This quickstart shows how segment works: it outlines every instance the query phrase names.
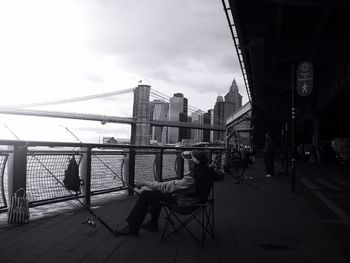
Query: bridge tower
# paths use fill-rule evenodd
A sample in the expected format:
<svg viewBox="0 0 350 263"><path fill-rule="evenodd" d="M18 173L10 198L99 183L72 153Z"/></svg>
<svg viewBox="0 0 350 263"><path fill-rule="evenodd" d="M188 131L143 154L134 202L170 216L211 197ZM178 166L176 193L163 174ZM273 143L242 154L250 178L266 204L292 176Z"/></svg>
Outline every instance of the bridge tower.
<svg viewBox="0 0 350 263"><path fill-rule="evenodd" d="M150 141L150 85L139 84L134 90L133 118L136 120L136 124L132 125L131 138L131 144L138 145L149 145Z"/></svg>

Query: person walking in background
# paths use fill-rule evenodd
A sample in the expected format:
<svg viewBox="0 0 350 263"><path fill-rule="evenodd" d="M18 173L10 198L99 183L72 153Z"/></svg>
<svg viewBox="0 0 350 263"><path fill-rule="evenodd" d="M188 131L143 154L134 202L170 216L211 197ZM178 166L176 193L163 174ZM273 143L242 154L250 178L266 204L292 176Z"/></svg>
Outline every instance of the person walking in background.
<svg viewBox="0 0 350 263"><path fill-rule="evenodd" d="M118 235L126 235L139 236L139 228L154 232L158 232L158 221L162 207L161 204L162 201L169 203L181 205L192 205L199 202L202 191L208 182L208 178L212 183L215 179L215 173L209 166L209 161L205 152L197 150L186 151L181 154L184 159L188 160L189 172L181 180L177 180L165 182L149 181L136 183L137 188L145 187L134 206L126 220L126 226L114 232ZM150 221L142 225L148 211L151 215Z"/></svg>
<svg viewBox="0 0 350 263"><path fill-rule="evenodd" d="M265 134L265 142L263 150L264 161L265 165L265 177L269 177L274 176L274 146L270 131Z"/></svg>

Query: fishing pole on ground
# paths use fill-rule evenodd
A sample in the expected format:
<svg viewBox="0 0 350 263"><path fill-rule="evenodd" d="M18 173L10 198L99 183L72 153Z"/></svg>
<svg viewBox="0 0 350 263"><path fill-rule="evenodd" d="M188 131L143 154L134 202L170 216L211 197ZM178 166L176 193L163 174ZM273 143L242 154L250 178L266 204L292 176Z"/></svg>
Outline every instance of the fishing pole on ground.
<svg viewBox="0 0 350 263"><path fill-rule="evenodd" d="M244 163L240 163L236 162L235 164L236 166L238 165L243 165L242 170L239 175L235 176L231 171L231 168L229 173L231 177L235 179L235 183L240 184L238 183L242 182L255 189L255 190L259 190L259 188L252 184L247 182L247 181L241 178L244 174L246 170L246 167ZM238 167L234 167L236 168Z"/></svg>
<svg viewBox="0 0 350 263"><path fill-rule="evenodd" d="M255 189L255 190L259 190L259 188L255 186L254 185L249 183L243 179L241 178L234 177L231 173L229 173L231 176L232 177L237 181L234 182L238 183L242 182Z"/></svg>
<svg viewBox="0 0 350 263"><path fill-rule="evenodd" d="M66 191L91 214L94 218L93 220L89 219L88 219L82 223L87 224L95 228L96 226L95 220L99 221L105 228L115 236L117 236L113 229L103 220L89 207L85 204L70 190L59 180L43 162L30 150L28 148L28 153L35 158L38 163L58 182L61 186L63 186ZM2 121L2 123L7 130L19 141L21 141L19 137L4 123ZM25 146L28 146L28 142L26 142Z"/></svg>

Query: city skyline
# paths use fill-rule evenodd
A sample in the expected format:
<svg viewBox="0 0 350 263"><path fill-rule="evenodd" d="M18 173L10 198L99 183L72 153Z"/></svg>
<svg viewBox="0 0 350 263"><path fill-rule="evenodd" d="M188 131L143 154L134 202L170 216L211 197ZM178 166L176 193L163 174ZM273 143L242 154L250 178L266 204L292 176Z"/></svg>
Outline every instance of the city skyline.
<svg viewBox="0 0 350 263"><path fill-rule="evenodd" d="M222 125L226 125L226 120L242 107L242 97L235 79L234 78L228 91L224 96L218 95L216 98L216 103L206 110L202 109L197 109L190 106L185 94L179 93L174 93L173 97L170 97L169 100L163 99L155 99L150 102L151 108L150 119L161 120L186 122L202 124ZM224 132L212 131L206 132L202 130L183 128L181 133L181 128L166 127L151 127L150 133L150 137L153 142L165 144L170 143L176 143L184 141L191 142L207 142L224 141Z"/></svg>
<svg viewBox="0 0 350 263"><path fill-rule="evenodd" d="M170 94L177 92L185 94L193 106L204 109L209 104L213 104L218 93L223 94L235 77L246 100L244 84L237 56L233 51L234 46L221 1L184 0L176 1L151 0L144 2L134 0L126 1L67 0L53 1L34 0L30 1L19 0L17 1L1 1L0 6L0 30L1 34L0 49L0 68L2 75L0 82L3 91L0 101L0 106L63 99L115 91L135 87L140 80L163 93ZM2 115L1 119L16 130L20 138L28 140L36 139L51 140L61 139L70 141L75 139L61 134L60 125L70 125L86 141L96 141L97 133L117 134L117 137L128 137L123 126L113 125L105 125L77 122L73 124L58 120L53 123L48 120ZM118 116L130 113L131 95L107 108L104 114L111 115L118 110ZM93 113L109 102L105 99L87 106L82 113ZM1 138L14 139L8 131L0 129Z"/></svg>
<svg viewBox="0 0 350 263"><path fill-rule="evenodd" d="M235 78L234 77L231 84L228 88L228 91L224 96L220 94L217 95L214 99L215 102L212 105L212 107L200 109L195 107L189 103L190 101L189 99L188 102L188 108L189 108L193 109L189 111L195 112L200 111L204 114L208 111L214 109L215 104L217 101L218 97L222 97L224 102L232 102L233 99L236 105L241 105L237 107L235 107L234 111L236 110L244 104L247 102L243 103L242 102L242 97L243 97L239 91L239 87L237 83ZM160 102L164 103L165 102L170 102L166 99L162 98L154 98L151 102ZM178 92L174 92L173 96L176 94L182 94L179 96L182 96L187 99L186 94ZM235 91L237 93L238 93L239 97L233 95ZM233 114L233 111L230 111L229 114Z"/></svg>
<svg viewBox="0 0 350 263"><path fill-rule="evenodd" d="M154 119L171 121L190 122L202 124L204 123L204 115L206 115L207 120L206 124L217 125L224 125L227 118L229 116L238 108L236 107L232 108L233 101L235 101L237 96L239 102L238 109L241 105L241 99L235 79L234 78L228 92L225 96L218 95L217 99L224 103L226 111L224 115L214 116L213 108L215 109L217 103L211 107L206 111L202 109L193 108L191 105L188 105L188 101L182 93L175 93L167 102L163 99L155 99L149 102L152 108L153 104L153 109L151 112L150 119L154 118ZM163 130L170 134L165 135L162 128L156 127L152 127L153 131L157 130L161 130L163 139L159 139L159 136L153 136L153 133L150 134L151 140L155 140L164 143L175 143L180 142L184 139L191 140L195 140L196 142L203 141L204 132L199 130L195 131L188 128L180 128L182 135L179 135L179 129L170 127ZM119 138L124 140L130 137L130 132L127 132L127 137L121 137L99 132L98 136L98 140L93 141L94 143L104 141L104 138ZM222 139L215 137L214 139L211 130L210 135L206 135L206 141L217 141ZM155 104L166 104L167 108L165 111L161 109L156 110ZM94 98L104 97L106 94L95 94ZM175 129L175 137L171 138L170 132ZM177 101L174 102L174 99L180 99L186 101L184 103ZM13 134L8 128L8 131L12 136L17 133L15 128ZM110 122L105 122L101 121L100 123L104 125ZM72 123L77 121L72 119L68 121ZM211 121L216 119L221 119L219 122ZM170 110L171 102L173 102L172 111ZM178 117L172 117L172 112L176 112L174 116ZM159 114L163 114L163 118L159 118ZM60 124L60 129L65 127L64 125ZM22 137L16 135L16 138L24 139ZM76 102L78 98L77 99L73 98L72 101ZM152 117L153 111L155 112L155 117ZM133 90L129 90L128 93L133 93ZM164 111L161 113L156 113L158 111ZM48 119L44 117L40 117L38 118ZM44 105L39 105L39 107L46 106ZM98 114L93 114L94 116L98 116ZM50 109L46 112L50 113ZM58 113L60 111L52 111ZM103 114L102 113L101 118L102 121ZM44 139L36 139L40 141ZM153 93L157 94L157 92L150 92ZM181 109L179 112L179 105ZM62 113L65 115L63 110ZM7 125L2 121L3 124Z"/></svg>

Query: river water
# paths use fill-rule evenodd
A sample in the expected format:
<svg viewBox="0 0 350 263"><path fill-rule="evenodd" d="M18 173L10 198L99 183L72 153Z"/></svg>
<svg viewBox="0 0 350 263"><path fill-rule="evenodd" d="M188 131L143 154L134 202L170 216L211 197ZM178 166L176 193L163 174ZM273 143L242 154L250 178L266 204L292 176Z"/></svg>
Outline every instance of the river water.
<svg viewBox="0 0 350 263"><path fill-rule="evenodd" d="M64 178L64 171L68 164L68 158L67 154L47 155L36 155L46 168L42 166L33 156L28 155L27 164L27 196L31 202L35 202L63 197L69 195L65 188L52 176L53 175L62 182ZM91 191L93 192L125 186L125 158L125 154L103 154L99 155L92 155L91 170ZM135 160L135 182L149 180L155 180L154 171L154 165L156 157L154 153L149 154L137 154ZM168 179L176 177L175 165L176 161L176 153L163 154L163 166L162 173L163 179ZM7 194L7 171L5 170L3 181L4 188L4 192L8 205ZM3 198L0 198L0 206L5 206ZM188 168L185 162L184 173L188 173ZM76 156L78 163L81 156ZM47 171L46 167L50 170L51 174ZM4 161L0 159L2 166Z"/></svg>

